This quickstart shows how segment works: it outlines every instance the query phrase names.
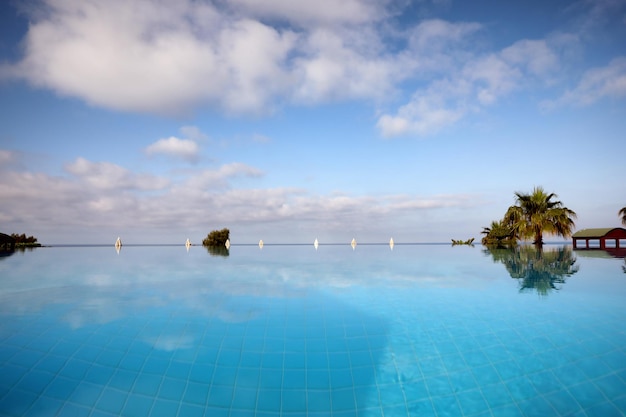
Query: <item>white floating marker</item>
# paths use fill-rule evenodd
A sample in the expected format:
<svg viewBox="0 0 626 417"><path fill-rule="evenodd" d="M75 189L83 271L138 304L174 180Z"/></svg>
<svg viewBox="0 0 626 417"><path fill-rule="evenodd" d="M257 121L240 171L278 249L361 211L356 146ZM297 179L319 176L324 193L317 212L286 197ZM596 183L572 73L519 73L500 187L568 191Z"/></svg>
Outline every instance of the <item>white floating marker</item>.
<svg viewBox="0 0 626 417"><path fill-rule="evenodd" d="M260 240L258 245L260 246L258 247L262 249L264 245L263 240Z"/></svg>
<svg viewBox="0 0 626 417"><path fill-rule="evenodd" d="M319 245L318 239L316 238L313 244L315 249L317 250Z"/></svg>
<svg viewBox="0 0 626 417"><path fill-rule="evenodd" d="M114 245L117 252L119 255L120 250L122 246L122 243L120 237L118 237Z"/></svg>
<svg viewBox="0 0 626 417"><path fill-rule="evenodd" d="M351 242L351 245L353 249L354 250L357 244L357 243L354 237Z"/></svg>
<svg viewBox="0 0 626 417"><path fill-rule="evenodd" d="M188 237L185 243L185 247L187 248L188 251L191 245L191 243Z"/></svg>
<svg viewBox="0 0 626 417"><path fill-rule="evenodd" d="M394 242L393 238L390 238L389 245L391 249L392 251L394 247Z"/></svg>
<svg viewBox="0 0 626 417"><path fill-rule="evenodd" d="M228 238L225 243L225 246L227 250L230 248L230 241Z"/></svg>

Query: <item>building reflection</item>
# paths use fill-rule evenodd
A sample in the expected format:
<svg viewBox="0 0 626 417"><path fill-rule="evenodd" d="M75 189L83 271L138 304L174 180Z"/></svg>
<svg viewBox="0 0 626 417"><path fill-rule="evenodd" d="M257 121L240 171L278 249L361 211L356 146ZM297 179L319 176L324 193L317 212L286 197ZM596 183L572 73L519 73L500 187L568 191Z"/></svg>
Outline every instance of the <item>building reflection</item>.
<svg viewBox="0 0 626 417"><path fill-rule="evenodd" d="M511 248L488 248L483 251L491 255L494 261L503 264L512 278L518 280L520 292L536 292L542 296L547 296L550 292L559 290L569 277L578 272L579 268L576 264L576 260L571 247L565 246L552 248L538 248L533 245L522 245Z"/></svg>

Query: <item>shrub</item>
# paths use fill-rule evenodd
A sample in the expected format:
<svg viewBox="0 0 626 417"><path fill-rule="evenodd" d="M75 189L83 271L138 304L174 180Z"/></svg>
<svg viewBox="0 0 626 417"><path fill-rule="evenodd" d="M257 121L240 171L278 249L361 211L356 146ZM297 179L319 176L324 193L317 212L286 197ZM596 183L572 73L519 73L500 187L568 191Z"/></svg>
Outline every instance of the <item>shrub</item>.
<svg viewBox="0 0 626 417"><path fill-rule="evenodd" d="M211 231L207 236L202 242L203 246L224 246L229 238L229 228L223 228L225 229Z"/></svg>

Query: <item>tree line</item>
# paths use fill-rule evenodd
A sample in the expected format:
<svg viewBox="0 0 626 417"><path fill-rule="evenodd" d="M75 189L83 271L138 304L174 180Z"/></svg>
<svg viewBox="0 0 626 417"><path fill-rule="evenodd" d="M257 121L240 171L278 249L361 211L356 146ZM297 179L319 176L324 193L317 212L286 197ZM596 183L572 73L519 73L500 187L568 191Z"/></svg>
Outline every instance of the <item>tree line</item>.
<svg viewBox="0 0 626 417"><path fill-rule="evenodd" d="M564 206L555 193L548 193L541 187L535 187L531 193L515 192L515 204L508 208L502 219L493 221L489 227L484 227L482 232L484 236L481 242L487 246L508 246L516 244L520 240L527 240L532 239L533 245L542 246L544 234L559 236L565 238L570 237L575 226L576 212ZM618 211L622 224L626 225L626 206Z"/></svg>
<svg viewBox="0 0 626 417"><path fill-rule="evenodd" d="M32 236L28 236L28 237L24 234L20 234L12 233L10 236L15 239L15 242L16 246L42 246L36 241L38 240L36 237Z"/></svg>

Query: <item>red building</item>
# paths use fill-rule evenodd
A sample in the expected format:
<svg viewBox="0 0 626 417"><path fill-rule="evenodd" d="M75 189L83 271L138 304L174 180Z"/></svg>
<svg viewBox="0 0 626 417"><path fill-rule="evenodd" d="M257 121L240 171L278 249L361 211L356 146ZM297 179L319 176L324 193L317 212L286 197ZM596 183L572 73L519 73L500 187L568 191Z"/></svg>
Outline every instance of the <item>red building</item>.
<svg viewBox="0 0 626 417"><path fill-rule="evenodd" d="M573 245L573 249L598 249L607 250L616 249L619 253L621 249L626 251L626 229L617 227L619 228L601 228L585 229L578 231L572 235ZM581 241L583 241L584 245L581 245Z"/></svg>

